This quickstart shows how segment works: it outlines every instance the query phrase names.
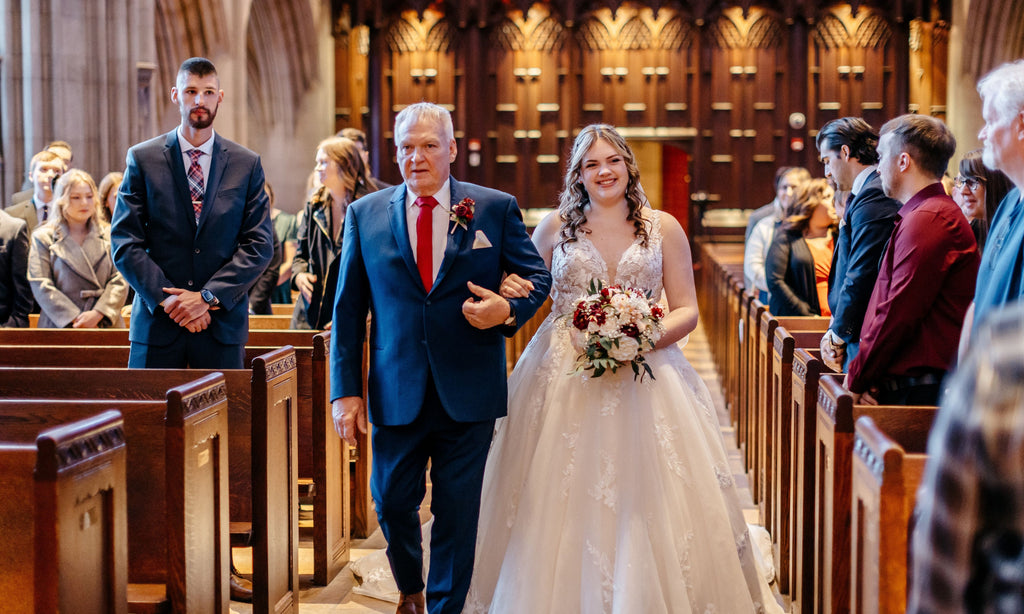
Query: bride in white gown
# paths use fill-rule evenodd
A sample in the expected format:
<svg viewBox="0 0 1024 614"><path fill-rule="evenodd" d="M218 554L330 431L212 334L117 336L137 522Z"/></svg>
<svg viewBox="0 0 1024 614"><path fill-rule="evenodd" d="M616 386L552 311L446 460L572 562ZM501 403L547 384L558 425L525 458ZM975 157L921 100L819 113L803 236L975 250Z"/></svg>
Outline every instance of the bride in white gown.
<svg viewBox="0 0 1024 614"><path fill-rule="evenodd" d="M536 229L533 240L553 272L552 311L526 349L509 381L509 415L498 423L486 467L473 582L464 612L594 613L641 614L782 612L758 570L709 393L676 344L697 326L697 311L689 248L683 230L674 218L646 206L633 153L611 126L587 126L576 138L558 213L549 215ZM569 342L570 313L593 279L641 288L667 299L664 335L646 358L655 376L636 381L629 367L595 378L572 374L577 354ZM502 287L507 297L521 292L522 281L511 276Z"/></svg>

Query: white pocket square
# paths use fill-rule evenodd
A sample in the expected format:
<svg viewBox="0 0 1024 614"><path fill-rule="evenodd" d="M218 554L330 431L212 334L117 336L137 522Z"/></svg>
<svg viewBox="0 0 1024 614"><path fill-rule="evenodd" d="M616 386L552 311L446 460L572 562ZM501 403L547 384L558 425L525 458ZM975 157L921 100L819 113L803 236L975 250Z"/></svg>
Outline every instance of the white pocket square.
<svg viewBox="0 0 1024 614"><path fill-rule="evenodd" d="M474 241L472 247L474 250L478 249L489 248L493 246L486 236L483 231L478 229L476 231Z"/></svg>

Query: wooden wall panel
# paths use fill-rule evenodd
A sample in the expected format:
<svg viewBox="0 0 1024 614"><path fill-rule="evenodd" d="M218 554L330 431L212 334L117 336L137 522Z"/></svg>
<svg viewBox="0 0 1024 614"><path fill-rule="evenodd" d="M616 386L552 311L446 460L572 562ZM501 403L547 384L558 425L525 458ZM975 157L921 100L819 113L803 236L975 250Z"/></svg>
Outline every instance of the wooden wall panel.
<svg viewBox="0 0 1024 614"><path fill-rule="evenodd" d="M510 191L529 207L555 204L571 142L580 127L597 122L618 126L628 140L658 140L684 151L689 162L689 188L700 209L758 206L772 198L772 180L779 165L804 165L817 177L822 173L812 138L826 121L846 115L861 115L876 127L914 103L924 112L943 113L946 22L928 24L909 36L908 13L890 7L782 1L766 6L723 4L657 3L653 8L639 2L608 3L477 1L469 12L445 1L420 5L427 7L385 18L389 11L371 10L386 45L372 46L388 55L380 62L385 76L378 99L368 106L385 110L388 134L395 110L423 98L453 106L460 151L455 176ZM919 54L915 61L928 74L919 87L908 88L911 52ZM468 142L481 143L479 166L466 164ZM788 125L793 113L805 115L805 125ZM662 177L662 185L681 185L678 177Z"/></svg>

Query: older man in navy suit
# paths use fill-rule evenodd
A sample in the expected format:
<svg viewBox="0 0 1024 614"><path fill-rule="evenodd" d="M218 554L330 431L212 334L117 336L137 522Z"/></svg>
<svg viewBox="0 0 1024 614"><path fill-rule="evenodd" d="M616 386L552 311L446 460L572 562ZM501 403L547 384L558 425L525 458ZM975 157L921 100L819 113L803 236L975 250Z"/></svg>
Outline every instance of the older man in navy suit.
<svg viewBox="0 0 1024 614"><path fill-rule="evenodd" d="M369 348L370 368L367 396L373 425L372 490L396 581L402 595L398 613L425 613L424 587L430 614L458 614L462 609L471 580L482 477L495 419L506 414L506 381L504 339L531 317L544 300L551 285L550 275L528 236L514 196L450 178L450 166L457 154L450 113L435 104L419 103L405 108L396 118L394 132L403 184L371 194L353 203L347 212L335 305L331 351L333 412L338 433L354 446L356 429L366 432L367 410L362 398L362 349L368 311L372 312ZM433 523L429 577L424 585L418 509L425 492L425 469L430 461ZM507 300L497 294L503 273L515 273L533 283L534 290L526 297Z"/></svg>
<svg viewBox="0 0 1024 614"><path fill-rule="evenodd" d="M130 148L112 222L111 237L115 264L136 292L130 327L131 352L128 366L151 368L242 368L248 331L248 292L273 256L272 228L259 155L214 133L212 124L224 95L214 65L205 58L190 58L181 65L170 97L180 108L181 124L175 130Z"/></svg>

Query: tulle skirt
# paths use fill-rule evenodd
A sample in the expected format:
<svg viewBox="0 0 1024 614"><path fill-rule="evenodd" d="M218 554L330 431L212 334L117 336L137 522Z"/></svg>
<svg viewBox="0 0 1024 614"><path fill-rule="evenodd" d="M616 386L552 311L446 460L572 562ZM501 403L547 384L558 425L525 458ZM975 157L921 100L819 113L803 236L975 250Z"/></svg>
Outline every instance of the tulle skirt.
<svg viewBox="0 0 1024 614"><path fill-rule="evenodd" d="M571 374L576 355L568 341L567 321L549 316L525 351L509 381L509 416L498 422L485 473L474 576L465 612L595 613L608 612L621 614L781 612L755 565L752 546L722 442L719 424L707 388L676 346L648 353L647 358L655 376L639 382L628 368L594 378Z"/></svg>

